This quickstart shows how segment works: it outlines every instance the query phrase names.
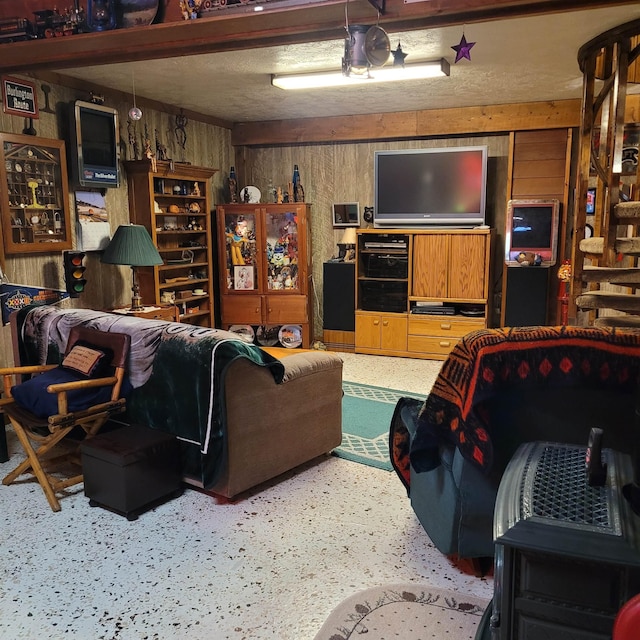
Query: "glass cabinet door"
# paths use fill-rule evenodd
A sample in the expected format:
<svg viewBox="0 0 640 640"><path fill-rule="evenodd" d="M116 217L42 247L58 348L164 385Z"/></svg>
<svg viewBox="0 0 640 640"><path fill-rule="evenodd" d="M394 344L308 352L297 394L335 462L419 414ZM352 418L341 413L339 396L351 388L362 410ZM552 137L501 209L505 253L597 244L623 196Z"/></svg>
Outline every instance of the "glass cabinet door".
<svg viewBox="0 0 640 640"><path fill-rule="evenodd" d="M256 214L254 208L248 207L246 212L238 213L224 213L224 231L226 239L226 261L227 269L226 286L227 290L252 291L259 289L258 261L256 239Z"/></svg>
<svg viewBox="0 0 640 640"><path fill-rule="evenodd" d="M0 183L3 235L6 254L43 252L56 252L71 248L71 238L65 151L64 141L43 139L25 135L0 134L2 161L0 165Z"/></svg>
<svg viewBox="0 0 640 640"><path fill-rule="evenodd" d="M271 290L300 292L298 265L299 261L298 240L298 219L296 212L279 212L267 211L265 224L267 255L267 288Z"/></svg>

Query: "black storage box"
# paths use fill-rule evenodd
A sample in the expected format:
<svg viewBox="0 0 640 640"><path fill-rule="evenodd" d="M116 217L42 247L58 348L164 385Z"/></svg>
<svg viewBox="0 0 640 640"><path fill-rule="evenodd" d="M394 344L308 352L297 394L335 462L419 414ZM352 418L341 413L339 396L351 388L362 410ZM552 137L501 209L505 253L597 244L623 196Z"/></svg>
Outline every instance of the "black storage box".
<svg viewBox="0 0 640 640"><path fill-rule="evenodd" d="M91 438L82 443L81 448L85 495L90 499L91 506L102 506L124 515L130 520L135 520L141 512L171 497L176 497L182 493L179 445L174 435L142 426L126 426Z"/></svg>

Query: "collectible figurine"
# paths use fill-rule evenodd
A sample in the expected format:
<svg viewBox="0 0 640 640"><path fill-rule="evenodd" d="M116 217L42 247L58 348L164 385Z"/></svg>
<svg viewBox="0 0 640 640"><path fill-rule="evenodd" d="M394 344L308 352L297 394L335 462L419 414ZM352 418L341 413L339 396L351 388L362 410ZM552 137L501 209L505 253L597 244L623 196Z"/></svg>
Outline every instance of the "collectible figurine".
<svg viewBox="0 0 640 640"><path fill-rule="evenodd" d="M242 244L248 242L246 235L246 221L238 221L235 225L233 233L227 233L226 235L230 242L231 248L231 260L233 265L244 265L244 259L242 255Z"/></svg>

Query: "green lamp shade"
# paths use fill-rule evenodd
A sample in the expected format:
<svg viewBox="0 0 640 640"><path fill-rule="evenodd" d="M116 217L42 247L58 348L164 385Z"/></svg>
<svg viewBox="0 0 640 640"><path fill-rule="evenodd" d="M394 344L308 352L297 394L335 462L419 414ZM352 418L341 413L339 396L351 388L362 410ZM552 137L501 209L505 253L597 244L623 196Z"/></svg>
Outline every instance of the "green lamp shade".
<svg viewBox="0 0 640 640"><path fill-rule="evenodd" d="M163 264L163 260L157 250L148 232L144 226L131 224L132 225L122 225L118 227L112 239L103 254L101 262L109 264L136 266L150 266Z"/></svg>

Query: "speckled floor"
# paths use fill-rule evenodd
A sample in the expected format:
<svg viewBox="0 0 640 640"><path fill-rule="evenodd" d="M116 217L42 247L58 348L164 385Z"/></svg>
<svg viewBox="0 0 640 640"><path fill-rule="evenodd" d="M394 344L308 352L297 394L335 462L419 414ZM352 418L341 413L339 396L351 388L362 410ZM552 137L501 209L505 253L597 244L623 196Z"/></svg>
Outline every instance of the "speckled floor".
<svg viewBox="0 0 640 640"><path fill-rule="evenodd" d="M372 586L410 581L491 598L492 580L462 573L435 549L413 513L396 474L329 456L295 471L232 504L221 504L208 495L193 490L146 513L133 523L104 509L90 507L81 490L62 500L62 512L52 513L38 484L27 482L0 488L0 639L171 640L311 640L333 608L355 592ZM427 393L440 364L435 362L344 354L346 380ZM11 461L0 465L2 477L20 460L15 435L8 429Z"/></svg>

